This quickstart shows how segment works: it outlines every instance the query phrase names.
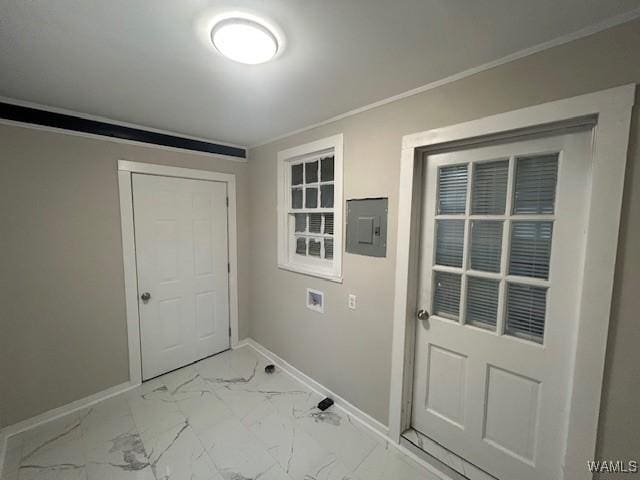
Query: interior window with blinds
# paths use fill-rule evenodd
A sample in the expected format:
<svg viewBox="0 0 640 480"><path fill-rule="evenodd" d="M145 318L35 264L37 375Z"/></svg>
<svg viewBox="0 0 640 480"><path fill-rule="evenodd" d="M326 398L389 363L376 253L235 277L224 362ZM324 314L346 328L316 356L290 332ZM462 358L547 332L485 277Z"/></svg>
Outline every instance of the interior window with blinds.
<svg viewBox="0 0 640 480"><path fill-rule="evenodd" d="M551 284L551 259L558 167L558 153L492 159L464 164L441 166L438 171L438 187L435 226L432 307L433 314L467 325L478 327L500 335L513 336L543 344L545 328L547 297Z"/></svg>

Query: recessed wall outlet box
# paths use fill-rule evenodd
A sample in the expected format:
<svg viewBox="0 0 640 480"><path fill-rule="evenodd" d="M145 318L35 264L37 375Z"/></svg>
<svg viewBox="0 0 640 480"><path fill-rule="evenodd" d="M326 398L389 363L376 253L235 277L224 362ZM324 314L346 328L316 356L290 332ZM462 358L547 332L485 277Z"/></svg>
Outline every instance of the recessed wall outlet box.
<svg viewBox="0 0 640 480"><path fill-rule="evenodd" d="M368 198L366 199L353 199L347 201L347 230L346 251L350 253L378 257L386 257L387 235L387 224L388 202L388 198Z"/></svg>
<svg viewBox="0 0 640 480"><path fill-rule="evenodd" d="M356 300L356 296L352 294L349 294L348 299L348 305L349 309L355 310L357 305Z"/></svg>
<svg viewBox="0 0 640 480"><path fill-rule="evenodd" d="M306 306L310 309L320 313L324 313L324 293L319 291L308 288L306 296Z"/></svg>

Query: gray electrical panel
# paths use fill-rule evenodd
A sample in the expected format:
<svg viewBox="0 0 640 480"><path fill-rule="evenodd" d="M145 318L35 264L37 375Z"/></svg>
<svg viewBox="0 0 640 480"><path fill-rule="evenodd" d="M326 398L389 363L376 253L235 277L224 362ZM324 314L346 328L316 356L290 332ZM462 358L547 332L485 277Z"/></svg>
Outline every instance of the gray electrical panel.
<svg viewBox="0 0 640 480"><path fill-rule="evenodd" d="M353 199L347 201L347 224L346 235L347 241L346 248L346 252L363 255L378 257L386 257L387 233L387 222L388 202L388 198L370 198L368 199Z"/></svg>

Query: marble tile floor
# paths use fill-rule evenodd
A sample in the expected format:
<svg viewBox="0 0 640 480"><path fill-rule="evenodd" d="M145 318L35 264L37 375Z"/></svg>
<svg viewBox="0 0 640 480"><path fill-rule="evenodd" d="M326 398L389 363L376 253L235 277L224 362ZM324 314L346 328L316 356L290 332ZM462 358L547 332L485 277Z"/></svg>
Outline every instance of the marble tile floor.
<svg viewBox="0 0 640 480"><path fill-rule="evenodd" d="M285 372L277 368L274 374L266 374L263 367L270 362L252 348L247 346L217 355L145 383L134 390L9 438L2 480L344 480L439 480L435 476L335 407L323 412L314 407L322 397L310 391Z"/></svg>

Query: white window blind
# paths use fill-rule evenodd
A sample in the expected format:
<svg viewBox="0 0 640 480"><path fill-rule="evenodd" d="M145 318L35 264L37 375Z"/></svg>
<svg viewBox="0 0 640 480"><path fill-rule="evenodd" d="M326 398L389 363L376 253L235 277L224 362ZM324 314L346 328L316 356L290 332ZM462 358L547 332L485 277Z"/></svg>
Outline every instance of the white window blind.
<svg viewBox="0 0 640 480"><path fill-rule="evenodd" d="M513 210L513 214L554 214L558 164L558 154L524 157L517 158L516 169L516 175L515 194Z"/></svg>
<svg viewBox="0 0 640 480"><path fill-rule="evenodd" d="M547 289L533 286L510 283L508 286L506 331L508 334L536 341L541 343L544 333Z"/></svg>
<svg viewBox="0 0 640 480"><path fill-rule="evenodd" d="M439 214L454 214L465 213L466 197L468 170L468 165L455 165L439 169L438 211Z"/></svg>
<svg viewBox="0 0 640 480"><path fill-rule="evenodd" d="M435 285L434 304L433 310L436 315L440 315L445 317L457 319L459 314L461 276L456 274L441 272L436 272L434 280Z"/></svg>
<svg viewBox="0 0 640 480"><path fill-rule="evenodd" d="M470 263L471 269L475 270L491 272L499 272L502 252L503 221L493 221L473 220L471 223L471 240Z"/></svg>
<svg viewBox="0 0 640 480"><path fill-rule="evenodd" d="M464 228L465 224L464 220L438 220L436 226L437 235L436 240L436 264L446 266L450 266L461 267L463 259L464 235Z"/></svg>
<svg viewBox="0 0 640 480"><path fill-rule="evenodd" d="M514 275L547 279L549 274L552 234L553 224L547 221L542 222L514 221L512 225L509 273Z"/></svg>
<svg viewBox="0 0 640 480"><path fill-rule="evenodd" d="M484 328L495 329L496 324L499 294L499 281L469 276L467 282L466 322Z"/></svg>
<svg viewBox="0 0 640 480"><path fill-rule="evenodd" d="M539 343L543 343L546 318L546 299L551 283L550 272L556 192L558 176L558 153L546 153L538 155L516 155L506 159L486 160L463 164L441 166L438 171L432 287L432 314L486 329L498 335L515 336Z"/></svg>
<svg viewBox="0 0 640 480"><path fill-rule="evenodd" d="M476 215L487 214L504 214L505 212L509 160L487 162L477 163L474 168L472 202L472 214Z"/></svg>

